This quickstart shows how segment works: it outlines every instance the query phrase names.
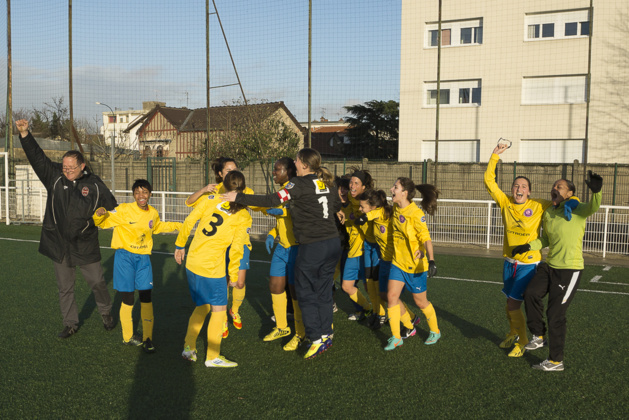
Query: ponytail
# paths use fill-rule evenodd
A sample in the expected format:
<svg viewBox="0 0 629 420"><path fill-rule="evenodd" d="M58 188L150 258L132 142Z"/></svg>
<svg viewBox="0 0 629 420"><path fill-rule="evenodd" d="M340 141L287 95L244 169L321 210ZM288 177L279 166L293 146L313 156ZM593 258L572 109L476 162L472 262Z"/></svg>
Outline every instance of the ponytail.
<svg viewBox="0 0 629 420"><path fill-rule="evenodd" d="M384 212L384 220L388 220L392 214L392 206L388 202L386 193L382 190L367 190L357 197L359 200L368 202L370 206L378 208L382 208Z"/></svg>
<svg viewBox="0 0 629 420"><path fill-rule="evenodd" d="M407 200L412 201L415 196L415 190L419 191L422 197L422 200L420 204L423 210L430 215L434 215L437 209L437 202L440 192L434 185L426 184L415 185L411 178L401 177L398 180L403 190L407 192Z"/></svg>

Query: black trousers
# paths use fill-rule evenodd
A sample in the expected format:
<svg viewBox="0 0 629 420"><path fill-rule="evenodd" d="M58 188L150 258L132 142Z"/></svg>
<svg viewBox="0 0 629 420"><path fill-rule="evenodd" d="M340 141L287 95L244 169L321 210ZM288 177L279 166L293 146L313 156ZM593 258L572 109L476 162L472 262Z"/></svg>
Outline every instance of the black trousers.
<svg viewBox="0 0 629 420"><path fill-rule="evenodd" d="M341 253L341 247L339 238L330 239L307 244L300 244L295 266L295 289L302 314L303 321L307 337L313 341L320 339L322 335L329 335L333 333L332 327L333 319L333 299L332 290L335 268Z"/></svg>
<svg viewBox="0 0 629 420"><path fill-rule="evenodd" d="M524 299L527 317L527 325L531 333L537 336L546 336L546 326L543 319L543 298L548 294L547 320L548 324L549 359L556 362L563 361L566 332L567 328L566 315L567 310L576 292L581 278L582 270L560 269L555 269L542 262L535 275L531 280L524 294Z"/></svg>

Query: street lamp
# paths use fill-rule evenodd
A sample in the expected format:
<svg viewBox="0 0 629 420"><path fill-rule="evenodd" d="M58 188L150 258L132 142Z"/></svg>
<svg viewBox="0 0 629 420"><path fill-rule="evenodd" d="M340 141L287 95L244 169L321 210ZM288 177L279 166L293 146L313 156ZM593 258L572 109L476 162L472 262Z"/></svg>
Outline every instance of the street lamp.
<svg viewBox="0 0 629 420"><path fill-rule="evenodd" d="M115 113L112 108L108 105L100 102L95 102L95 104L105 106L111 111L113 118L114 126L113 135L113 139L111 142L111 186L112 192L115 196L115 163L114 159L115 151L116 124L116 117Z"/></svg>

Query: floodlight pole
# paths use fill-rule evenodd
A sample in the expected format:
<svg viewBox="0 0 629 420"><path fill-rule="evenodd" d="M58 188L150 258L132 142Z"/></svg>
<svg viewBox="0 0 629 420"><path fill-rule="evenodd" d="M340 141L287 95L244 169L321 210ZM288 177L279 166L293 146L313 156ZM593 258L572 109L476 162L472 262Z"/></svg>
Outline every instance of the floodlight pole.
<svg viewBox="0 0 629 420"><path fill-rule="evenodd" d="M110 110L114 119L114 123L113 138L111 142L111 187L112 193L115 197L115 162L114 158L115 154L115 149L116 127L116 117L115 113L112 108L108 105L100 102L95 102L95 104L105 106Z"/></svg>

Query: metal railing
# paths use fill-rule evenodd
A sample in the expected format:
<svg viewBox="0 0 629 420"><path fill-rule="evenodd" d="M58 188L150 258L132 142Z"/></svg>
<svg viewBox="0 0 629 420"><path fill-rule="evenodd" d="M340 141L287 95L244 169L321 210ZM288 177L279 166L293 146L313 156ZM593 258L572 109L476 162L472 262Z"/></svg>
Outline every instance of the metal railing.
<svg viewBox="0 0 629 420"><path fill-rule="evenodd" d="M500 210L492 200L461 200L441 199L439 203L439 208L435 216L428 216L427 221L433 242L440 243L480 246L486 248L502 245L504 231ZM583 245L583 251L598 254L604 257L609 254L629 255L629 206L615 206L603 205L596 214L592 215L587 221ZM26 182L12 181L9 187L11 196L8 220L20 223L42 223L47 194L45 189L30 187ZM191 210L185 203L185 199L192 193L180 192L154 191L150 204L157 209L162 220L183 222ZM275 226L275 218L261 213L250 211L253 219L252 235L266 235L271 228ZM134 201L131 190L116 191L116 197L119 203ZM2 187L0 191L0 202L4 203L6 188ZM3 203L0 207L0 219L6 215L6 207Z"/></svg>

